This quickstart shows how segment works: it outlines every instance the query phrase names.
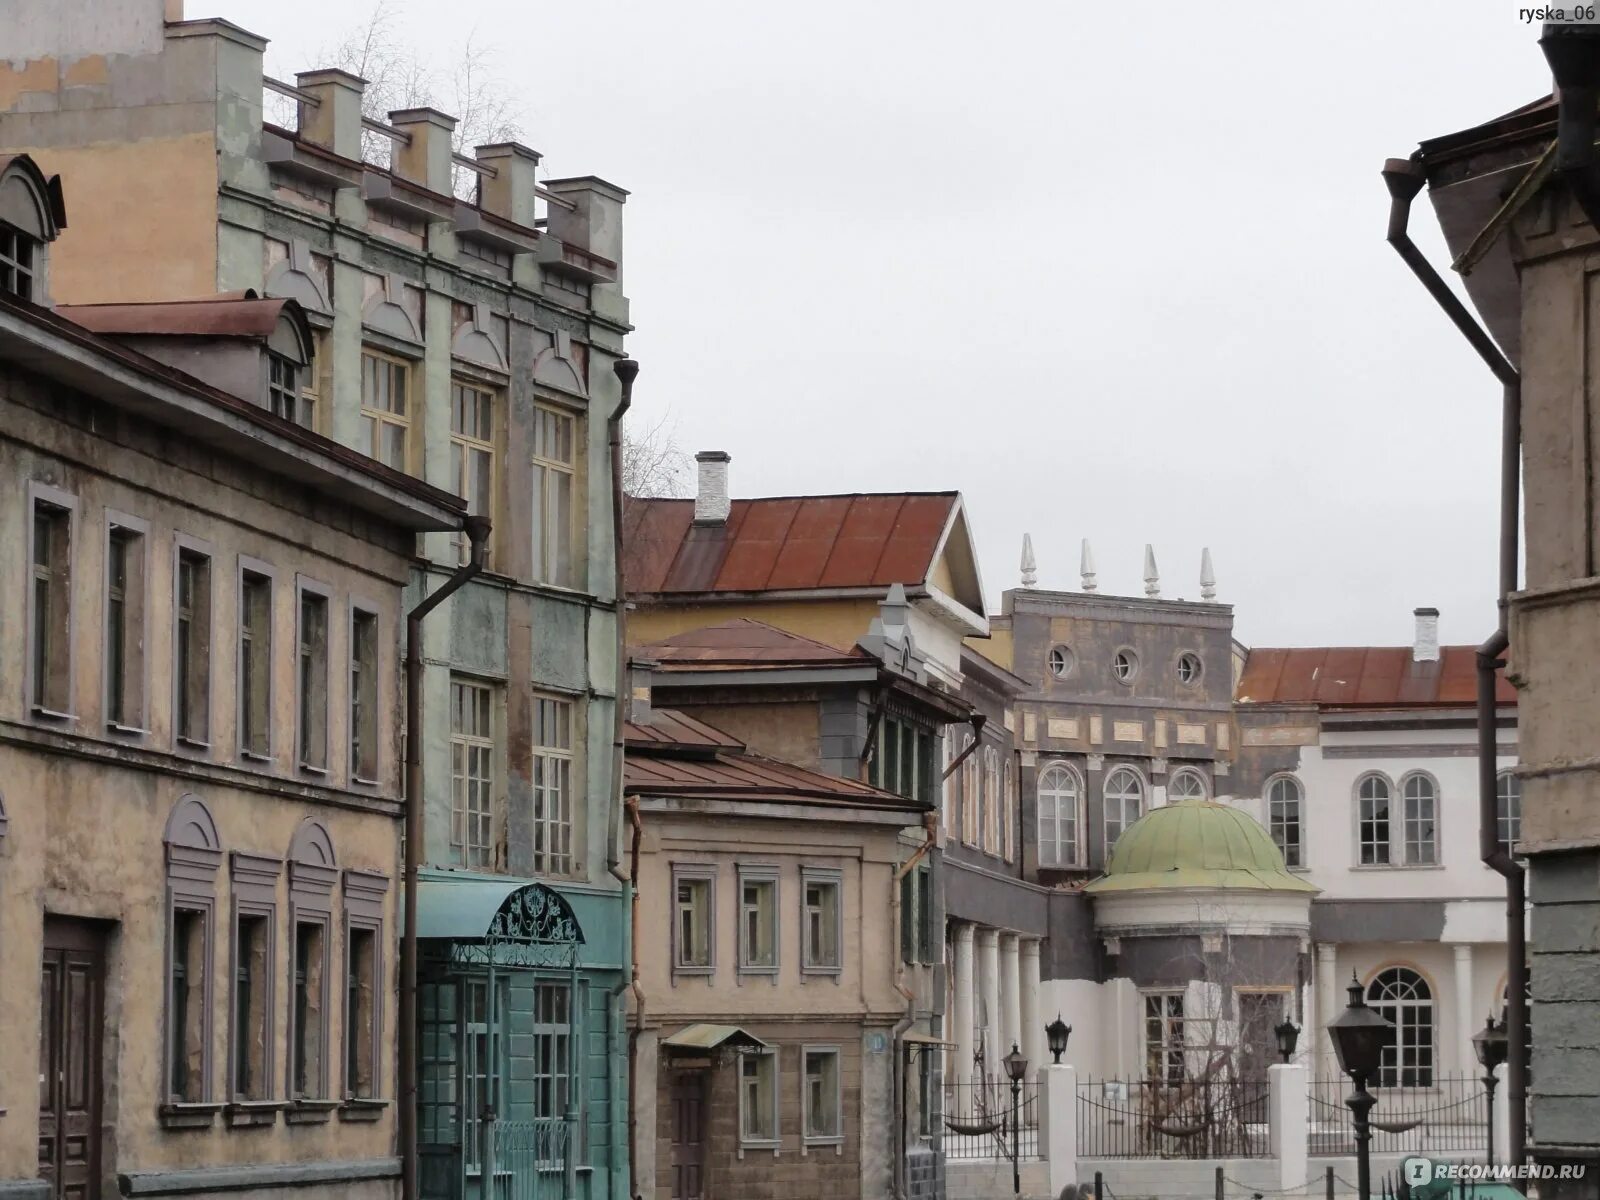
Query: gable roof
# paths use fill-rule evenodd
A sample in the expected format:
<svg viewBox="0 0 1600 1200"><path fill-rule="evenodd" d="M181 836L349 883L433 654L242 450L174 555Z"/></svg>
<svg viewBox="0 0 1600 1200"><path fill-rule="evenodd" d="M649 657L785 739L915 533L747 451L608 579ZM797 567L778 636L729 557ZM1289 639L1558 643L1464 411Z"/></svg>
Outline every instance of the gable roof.
<svg viewBox="0 0 1600 1200"><path fill-rule="evenodd" d="M634 649L635 656L649 660L665 673L675 669L712 670L797 666L808 667L873 665L873 661L860 652L843 652L832 646L751 618L739 618L679 633L661 641Z"/></svg>
<svg viewBox="0 0 1600 1200"><path fill-rule="evenodd" d="M1444 646L1436 662L1415 662L1410 647L1258 648L1249 650L1245 668L1235 693L1239 704L1298 704L1337 709L1385 709L1439 707L1470 707L1476 703L1476 647ZM1496 702L1501 705L1515 705L1517 693L1500 672L1497 677Z"/></svg>
<svg viewBox="0 0 1600 1200"><path fill-rule="evenodd" d="M838 590L883 590L898 582L910 589L926 586L962 508L959 492L855 494L734 500L726 523L696 524L693 499L635 498L628 502L624 520L624 566L627 591L632 595L673 596ZM981 614L983 601L974 576L956 599Z"/></svg>

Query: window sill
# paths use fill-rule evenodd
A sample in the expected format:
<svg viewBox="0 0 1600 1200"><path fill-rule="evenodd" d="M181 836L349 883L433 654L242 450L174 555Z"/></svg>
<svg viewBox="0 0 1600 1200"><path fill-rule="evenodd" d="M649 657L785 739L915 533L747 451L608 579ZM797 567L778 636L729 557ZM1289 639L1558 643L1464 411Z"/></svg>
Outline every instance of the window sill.
<svg viewBox="0 0 1600 1200"><path fill-rule="evenodd" d="M390 1100L378 1098L352 1096L345 1099L338 1109L339 1118L343 1122L372 1122L380 1120L390 1105Z"/></svg>
<svg viewBox="0 0 1600 1200"><path fill-rule="evenodd" d="M264 1101L236 1101L227 1105L225 1111L227 1124L232 1128L237 1128L272 1125L276 1123L279 1112L287 1107L287 1102L272 1100Z"/></svg>
<svg viewBox="0 0 1600 1200"><path fill-rule="evenodd" d="M738 1157L742 1160L747 1151L762 1153L769 1153L775 1158L779 1156L781 1148L781 1141L777 1140L767 1141L749 1141L741 1140L738 1144Z"/></svg>
<svg viewBox="0 0 1600 1200"><path fill-rule="evenodd" d="M737 968L737 975L742 979L747 977L752 978L765 978L776 984L780 971L779 966L748 966L742 965Z"/></svg>
<svg viewBox="0 0 1600 1200"><path fill-rule="evenodd" d="M244 761L253 763L270 765L273 760L271 755L248 750L240 750L239 757Z"/></svg>
<svg viewBox="0 0 1600 1200"><path fill-rule="evenodd" d="M285 1112L285 1121L289 1124L308 1124L327 1123L331 1118L333 1112L339 1105L338 1101L330 1099L298 1099L289 1104Z"/></svg>
<svg viewBox="0 0 1600 1200"><path fill-rule="evenodd" d="M715 974L715 966L680 966L673 967L673 977L709 978Z"/></svg>
<svg viewBox="0 0 1600 1200"><path fill-rule="evenodd" d="M73 722L78 719L76 715L68 712L57 711L41 705L34 705L30 707L31 714L36 718L50 721L67 722Z"/></svg>
<svg viewBox="0 0 1600 1200"><path fill-rule="evenodd" d="M800 968L802 977L828 978L837 984L842 974L842 966L809 966Z"/></svg>
<svg viewBox="0 0 1600 1200"><path fill-rule="evenodd" d="M1444 865L1436 863L1422 864L1388 863L1390 864L1360 864L1352 865L1349 870L1355 872L1420 871L1437 871L1446 869Z"/></svg>
<svg viewBox="0 0 1600 1200"><path fill-rule="evenodd" d="M326 767L300 762L298 766L299 771L303 773L321 778L325 778L329 775L329 771Z"/></svg>
<svg viewBox="0 0 1600 1200"><path fill-rule="evenodd" d="M142 737L149 735L149 730L141 727L123 725L119 723L107 721L107 731L118 735L130 737Z"/></svg>
<svg viewBox="0 0 1600 1200"><path fill-rule="evenodd" d="M212 749L212 744L208 741L193 738L180 734L175 737L176 744L180 747L188 750L208 752Z"/></svg>
<svg viewBox="0 0 1600 1200"><path fill-rule="evenodd" d="M843 1152L844 1137L840 1135L825 1137L807 1137L802 1140L801 1153L805 1155L813 1150L820 1149L832 1148L836 1156L842 1156Z"/></svg>
<svg viewBox="0 0 1600 1200"><path fill-rule="evenodd" d="M359 775L352 775L350 778L350 783L356 786L372 788L378 788L382 786L381 780L367 778Z"/></svg>
<svg viewBox="0 0 1600 1200"><path fill-rule="evenodd" d="M224 1104L212 1102L196 1103L185 1102L163 1104L159 1110L159 1122L166 1129L200 1129L212 1127L217 1114L224 1109Z"/></svg>

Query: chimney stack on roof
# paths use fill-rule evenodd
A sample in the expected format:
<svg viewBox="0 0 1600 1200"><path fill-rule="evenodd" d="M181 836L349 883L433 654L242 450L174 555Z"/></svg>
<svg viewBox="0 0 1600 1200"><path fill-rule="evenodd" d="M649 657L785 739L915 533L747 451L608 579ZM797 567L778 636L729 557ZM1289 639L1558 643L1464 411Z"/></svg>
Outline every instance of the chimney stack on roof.
<svg viewBox="0 0 1600 1200"><path fill-rule="evenodd" d="M362 157L363 128L361 107L366 81L342 69L329 68L298 73L295 80L297 88L315 99L315 104L302 101L298 109L298 126L301 138L349 160L360 161Z"/></svg>
<svg viewBox="0 0 1600 1200"><path fill-rule="evenodd" d="M1413 662L1436 662L1440 660L1439 610L1431 607L1415 608L1415 634L1413 650Z"/></svg>
<svg viewBox="0 0 1600 1200"><path fill-rule="evenodd" d="M392 158L392 171L397 175L441 195L453 195L453 135L458 119L430 107L418 107L389 113L389 124L409 135L409 141L395 146Z"/></svg>
<svg viewBox="0 0 1600 1200"><path fill-rule="evenodd" d="M694 520L697 524L725 524L730 514L729 471L730 455L723 451L701 451L695 455L698 466L698 485L695 499Z"/></svg>

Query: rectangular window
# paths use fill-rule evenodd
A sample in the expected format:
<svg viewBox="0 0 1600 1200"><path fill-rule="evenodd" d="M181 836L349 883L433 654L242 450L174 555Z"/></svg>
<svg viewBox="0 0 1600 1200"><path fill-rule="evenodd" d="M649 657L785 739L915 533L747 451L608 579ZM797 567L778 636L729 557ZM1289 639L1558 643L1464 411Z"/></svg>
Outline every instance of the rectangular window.
<svg viewBox="0 0 1600 1200"><path fill-rule="evenodd" d="M375 782L378 778L378 618L375 613L353 608L351 620L350 678L349 691L350 773L358 781Z"/></svg>
<svg viewBox="0 0 1600 1200"><path fill-rule="evenodd" d="M571 990L567 984L541 983L534 987L533 1114L535 1118L555 1119L566 1116L569 1103L570 1090L574 1085L572 1053Z"/></svg>
<svg viewBox="0 0 1600 1200"><path fill-rule="evenodd" d="M713 940L714 926L713 911L714 877L709 870L705 873L685 874L675 869L673 878L675 900L674 917L674 961L677 971L708 973L714 968Z"/></svg>
<svg viewBox="0 0 1600 1200"><path fill-rule="evenodd" d="M265 759L271 754L270 724L272 645L272 581L269 576L246 569L241 572L239 611L239 656L238 669L240 750L245 755Z"/></svg>
<svg viewBox="0 0 1600 1200"><path fill-rule="evenodd" d="M452 383L451 444L454 492L468 502L470 513L494 518L494 494L496 450L495 397L494 392L458 380ZM459 533L454 536L460 562L465 563L470 555L470 545L466 535Z"/></svg>
<svg viewBox="0 0 1600 1200"><path fill-rule="evenodd" d="M298 922L294 925L292 1038L291 1047L291 1099L325 1099L326 1077L324 1057L327 999L325 925L315 922Z"/></svg>
<svg viewBox="0 0 1600 1200"><path fill-rule="evenodd" d="M878 788L932 805L937 797L936 744L938 740L934 734L899 718L886 716L882 719L870 771L870 781Z"/></svg>
<svg viewBox="0 0 1600 1200"><path fill-rule="evenodd" d="M268 1061L270 1041L268 976L270 948L270 919L259 913L239 915L235 923L232 1034L233 1097L247 1101L267 1099Z"/></svg>
<svg viewBox="0 0 1600 1200"><path fill-rule="evenodd" d="M305 769L321 772L327 769L328 733L328 657L329 597L313 591L303 584L300 593L297 664L297 723L299 764Z"/></svg>
<svg viewBox="0 0 1600 1200"><path fill-rule="evenodd" d="M1183 992L1150 992L1144 994L1146 1079L1169 1085L1181 1084L1186 1077L1184 996Z"/></svg>
<svg viewBox="0 0 1600 1200"><path fill-rule="evenodd" d="M409 462L409 438L412 422L412 408L410 395L411 363L367 349L362 354L361 414L363 434L359 448L364 450L373 458L397 470L407 471Z"/></svg>
<svg viewBox="0 0 1600 1200"><path fill-rule="evenodd" d="M933 962L933 906L931 873L927 867L919 866L901 878L901 943L903 959L908 965Z"/></svg>
<svg viewBox="0 0 1600 1200"><path fill-rule="evenodd" d="M963 761L959 772L962 813L962 841L967 845L977 847L980 837L980 796L979 751L973 748ZM970 733L965 736L963 750L972 748L974 740Z"/></svg>
<svg viewBox="0 0 1600 1200"><path fill-rule="evenodd" d="M126 730L144 729L145 648L146 539L142 530L113 522L109 528L106 546L105 581L106 634L104 652L104 678L106 722L110 727Z"/></svg>
<svg viewBox="0 0 1600 1200"><path fill-rule="evenodd" d="M0 291L30 301L34 299L36 240L20 230L0 224Z"/></svg>
<svg viewBox="0 0 1600 1200"><path fill-rule="evenodd" d="M778 1142L777 1087L777 1057L771 1052L746 1052L739 1055L739 1096L740 1140L744 1143L772 1144Z"/></svg>
<svg viewBox="0 0 1600 1200"><path fill-rule="evenodd" d="M1388 865L1391 859L1390 796L1387 783L1374 777L1369 777L1361 782L1358 803L1360 861L1362 865Z"/></svg>
<svg viewBox="0 0 1600 1200"><path fill-rule="evenodd" d="M803 1052L804 1070L804 1103L803 1124L806 1141L838 1141L842 1136L840 1092L839 1054L836 1049L806 1047Z"/></svg>
<svg viewBox="0 0 1600 1200"><path fill-rule="evenodd" d="M277 353L268 352L268 407L274 415L289 421L305 424L309 427L309 421L302 420L301 402L302 388L302 367L285 356Z"/></svg>
<svg viewBox="0 0 1600 1200"><path fill-rule="evenodd" d="M559 586L574 586L572 543L573 536L577 438L577 422L574 416L537 404L534 411L532 463L532 509L530 525L532 540L532 567L534 580Z"/></svg>
<svg viewBox="0 0 1600 1200"><path fill-rule="evenodd" d="M835 874L820 876L807 872L803 874L802 952L802 970L835 973L841 969L841 902L842 880Z"/></svg>
<svg viewBox="0 0 1600 1200"><path fill-rule="evenodd" d="M62 716L71 714L71 509L40 499L33 500L32 525L30 612L30 700L34 710Z"/></svg>
<svg viewBox="0 0 1600 1200"><path fill-rule="evenodd" d="M171 912L169 1003L167 1042L169 1057L167 1094L170 1103L195 1103L205 1100L205 993L207 913L201 910L174 908Z"/></svg>
<svg viewBox="0 0 1600 1200"><path fill-rule="evenodd" d="M573 870L573 835L574 703L566 699L536 695L534 699L533 799L534 807L534 865L536 871L548 874L570 874Z"/></svg>
<svg viewBox="0 0 1600 1200"><path fill-rule="evenodd" d="M175 588L174 670L175 732L179 740L198 745L208 744L210 733L211 557L196 550L180 546L177 557Z"/></svg>
<svg viewBox="0 0 1600 1200"><path fill-rule="evenodd" d="M378 974L378 960L375 930L351 925L346 931L345 1064L345 1090L348 1097L369 1098L376 1095L376 1029L377 998L381 984Z"/></svg>
<svg viewBox="0 0 1600 1200"><path fill-rule="evenodd" d="M776 972L778 964L778 879L775 871L740 868L740 885L739 966L743 972Z"/></svg>
<svg viewBox="0 0 1600 1200"><path fill-rule="evenodd" d="M494 689L483 684L451 680L452 813L451 843L453 862L466 867L492 867L494 844Z"/></svg>
<svg viewBox="0 0 1600 1200"><path fill-rule="evenodd" d="M930 1139L940 1127L938 1110L939 1090L936 1080L934 1055L925 1048L917 1054L918 1068L918 1136Z"/></svg>

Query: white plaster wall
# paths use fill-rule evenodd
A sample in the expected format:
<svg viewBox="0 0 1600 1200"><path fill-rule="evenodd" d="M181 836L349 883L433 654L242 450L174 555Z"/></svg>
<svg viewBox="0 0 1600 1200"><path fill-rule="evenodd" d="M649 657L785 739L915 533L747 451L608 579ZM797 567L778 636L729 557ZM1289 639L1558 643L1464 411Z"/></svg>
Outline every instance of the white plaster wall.
<svg viewBox="0 0 1600 1200"><path fill-rule="evenodd" d="M3 7L5 30L5 57L12 61L47 57L69 59L91 54L151 54L159 52L163 43L167 0L9 0Z"/></svg>

